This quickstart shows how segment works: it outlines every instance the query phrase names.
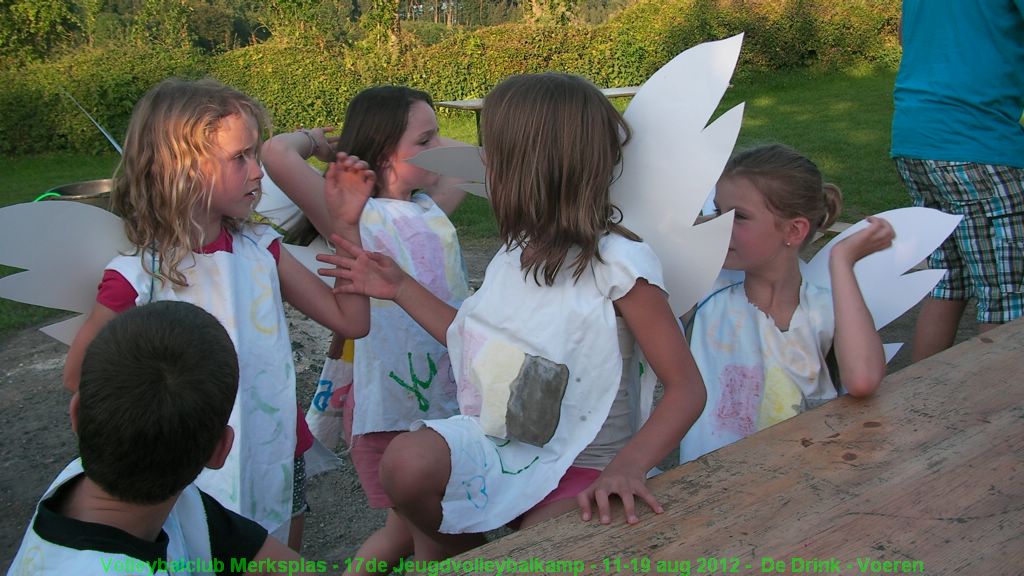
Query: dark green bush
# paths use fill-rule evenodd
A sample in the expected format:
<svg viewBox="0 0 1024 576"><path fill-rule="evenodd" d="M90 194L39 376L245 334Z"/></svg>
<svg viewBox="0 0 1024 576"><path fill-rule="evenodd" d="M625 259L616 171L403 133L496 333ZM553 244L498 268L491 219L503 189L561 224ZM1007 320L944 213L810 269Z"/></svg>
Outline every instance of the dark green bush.
<svg viewBox="0 0 1024 576"><path fill-rule="evenodd" d="M27 65L23 68L0 71L0 152L6 155L32 153L62 149L88 152L109 151L110 145L102 134L65 94L69 94L118 141L122 140L134 103L154 84L168 77L197 77L202 75L204 66L198 55L190 50L174 51L139 45L127 49L113 46L83 50L50 62Z"/></svg>
<svg viewBox="0 0 1024 576"><path fill-rule="evenodd" d="M62 149L96 151L108 146L100 134L61 92L64 88L119 139L123 133L133 104L154 82L171 75L191 77L209 74L252 95L267 105L279 130L289 130L298 125L340 124L350 97L368 85L400 82L431 92L437 100L480 97L509 74L553 70L580 74L603 86L638 85L677 53L700 42L746 33L738 72L803 67L834 69L865 62L897 63L899 55L896 33L899 14L899 0L638 0L625 7L603 25L544 26L512 24L440 33L436 26L418 25L396 38L385 34L359 36L354 29L322 38L311 33L289 36L207 57L190 50L157 49L133 44L91 49L45 63L0 72L0 153L7 155Z"/></svg>

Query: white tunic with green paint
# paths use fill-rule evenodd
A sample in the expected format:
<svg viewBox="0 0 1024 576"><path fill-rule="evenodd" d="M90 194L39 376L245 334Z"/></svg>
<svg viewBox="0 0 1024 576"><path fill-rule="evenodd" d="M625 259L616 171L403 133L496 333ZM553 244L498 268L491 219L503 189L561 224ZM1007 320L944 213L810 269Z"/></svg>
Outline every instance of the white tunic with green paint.
<svg viewBox="0 0 1024 576"><path fill-rule="evenodd" d="M107 267L120 273L138 292L137 305L158 301L185 301L199 306L217 318L229 334L238 354L240 377L238 391L229 423L234 430L234 443L223 467L218 470L205 469L196 481L197 485L227 508L255 521L272 533L281 527L284 531L291 518L294 456L296 441L296 402L295 377L288 327L283 308L276 262L268 247L279 235L267 226L251 226L232 234L232 252L219 251L211 254L191 254L178 268L186 277L188 286L156 281L144 271L139 256L122 256L114 259Z"/></svg>
<svg viewBox="0 0 1024 576"><path fill-rule="evenodd" d="M371 299L371 326L369 334L355 342L353 386L355 406L352 435L386 431L406 431L413 421L428 418L445 418L457 412L455 384L451 371L447 349L431 336L397 305L390 301ZM399 266L440 299L455 307L459 307L469 293L464 265L456 231L445 213L425 194L415 193L410 201L375 198L368 200L360 219L360 232L363 246L366 250L382 252L392 257Z"/></svg>

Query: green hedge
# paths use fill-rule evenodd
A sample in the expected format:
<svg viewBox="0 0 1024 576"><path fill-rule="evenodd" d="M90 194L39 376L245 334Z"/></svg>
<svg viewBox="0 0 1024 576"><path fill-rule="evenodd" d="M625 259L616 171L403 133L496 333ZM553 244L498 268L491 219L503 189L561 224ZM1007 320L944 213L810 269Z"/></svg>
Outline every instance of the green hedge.
<svg viewBox="0 0 1024 576"><path fill-rule="evenodd" d="M118 140L122 140L133 105L152 85L169 76L198 77L204 74L204 65L197 53L190 50L173 51L137 46L127 49L88 49L52 62L33 64L20 69L0 71L0 154L9 155L65 150L88 152L110 151L111 146L65 93L71 96Z"/></svg>
<svg viewBox="0 0 1024 576"><path fill-rule="evenodd" d="M168 76L196 77L207 73L252 95L266 104L279 128L341 122L349 98L366 86L383 83L405 83L431 92L437 100L480 97L509 74L559 69L583 75L603 86L638 85L678 52L704 41L746 32L739 72L804 67L840 68L862 62L896 63L899 55L896 33L900 0L636 0L602 25L541 26L510 24L434 36L429 46L411 31L397 42L362 40L348 47L323 39L297 46L274 40L209 57L187 49L176 51L133 45L88 49L58 60L0 72L0 154L13 155L60 149L93 152L109 146L88 120L60 91L65 89L119 139L123 133L133 104L151 85Z"/></svg>

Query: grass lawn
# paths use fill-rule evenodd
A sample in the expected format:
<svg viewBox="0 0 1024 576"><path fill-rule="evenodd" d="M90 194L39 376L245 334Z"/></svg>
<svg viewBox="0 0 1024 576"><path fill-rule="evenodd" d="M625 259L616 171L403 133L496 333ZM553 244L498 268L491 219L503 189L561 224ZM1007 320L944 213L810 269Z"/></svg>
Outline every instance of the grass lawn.
<svg viewBox="0 0 1024 576"><path fill-rule="evenodd" d="M816 162L827 180L839 186L843 192L845 206L839 220L852 223L866 216L894 208L909 205L909 197L898 176L889 154L892 111L892 89L895 79L896 69L863 67L842 72L821 73L803 70L781 73L751 75L738 79L724 97L720 113L741 102L745 102L744 118L737 147L741 148L764 142L780 142L792 146Z"/></svg>
<svg viewBox="0 0 1024 576"><path fill-rule="evenodd" d="M908 197L888 156L892 107L892 88L895 77L895 69L863 67L841 72L822 73L804 70L747 75L737 79L726 94L719 111L723 112L740 102L746 103L738 146L743 147L762 142L783 142L805 153L819 165L828 180L835 183L843 190L846 205L840 220L851 223L864 216L909 204ZM117 155L92 156L68 153L54 153L46 155L3 159L5 169L0 184L0 206L32 200L52 187L77 181L110 177L118 159ZM486 200L469 196L453 217L462 239L469 241L495 235L496 225ZM0 300L0 337L14 330L38 323L59 313L45 309ZM471 144L477 141L475 119L471 112L439 115L442 134ZM0 266L0 275L10 274L14 269ZM625 103L617 99L615 104L621 107Z"/></svg>

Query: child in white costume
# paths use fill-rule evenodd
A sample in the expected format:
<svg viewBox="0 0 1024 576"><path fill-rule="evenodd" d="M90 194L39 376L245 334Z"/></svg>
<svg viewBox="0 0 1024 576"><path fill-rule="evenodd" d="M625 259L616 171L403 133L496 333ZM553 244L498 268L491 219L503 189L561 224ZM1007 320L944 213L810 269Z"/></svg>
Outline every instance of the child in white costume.
<svg viewBox="0 0 1024 576"><path fill-rule="evenodd" d="M360 234L366 249L386 253L444 303L457 308L470 293L456 230L448 218L466 195L443 179L408 162L412 156L443 144L429 94L402 86L375 86L358 93L349 105L341 135L327 138L330 127L279 134L270 139L264 148L264 158L269 175L300 208L320 234L328 238L332 232L323 199L323 179L306 165L305 158L333 154L334 147L364 159L378 175L373 192L360 217ZM327 412L327 402L338 404L339 396L344 410L343 427L350 455L371 508L393 508L378 479L379 461L390 441L417 420L444 418L457 413L456 390L447 348L425 331L394 302L371 299L371 330L366 337L355 341L351 392L343 388L348 381L337 381L338 367L344 367L345 358L339 358L342 346L337 336L331 346L334 353L326 360L320 385L332 388L319 390L309 413L318 416ZM390 509L384 527L368 539L355 556L394 564L412 552L412 534Z"/></svg>
<svg viewBox="0 0 1024 576"><path fill-rule="evenodd" d="M203 467L218 468L224 463L234 435L227 423L234 405L240 374L232 340L215 317L188 302L159 302L125 312L106 325L91 343L82 364L80 389L72 397L69 412L80 455L60 473L41 499L8 573L13 576L83 574L208 574L237 573L236 565L271 560L302 569L297 554L267 534L263 527L231 511L192 483ZM145 419L124 416L144 412Z"/></svg>
<svg viewBox="0 0 1024 576"><path fill-rule="evenodd" d="M76 390L83 352L98 330L123 310L158 300L183 300L204 307L226 327L238 351L242 372L231 422L237 436L223 468L203 473L197 484L227 506L287 539L293 508L293 464L296 458L296 414L294 373L282 299L333 330L357 337L368 330L368 300L337 296L279 245L278 235L269 228L247 222L260 191L259 149L266 120L262 107L246 96L217 82L168 80L154 87L135 106L126 139L124 156L116 176L112 204L124 220L128 238L138 248L135 254L114 258L106 271L93 310L71 346L65 368L65 386ZM333 195L330 202L337 232L358 243L357 219L366 199Z"/></svg>
<svg viewBox="0 0 1024 576"><path fill-rule="evenodd" d="M715 206L718 213L735 210L732 238L722 274L712 290L695 308L690 347L708 388L708 401L705 410L680 444L680 462L689 461L838 396L841 388L829 370L833 354L844 388L853 396L867 396L875 390L885 373L885 359L881 341L853 274L853 266L859 259L890 246L895 233L884 219L869 218L869 227L837 244L830 254L831 289L807 283L800 273L799 249L810 242L815 232L834 223L841 208L841 193L833 184L823 184L820 172L810 160L783 145L768 145L741 152L730 159L716 187Z"/></svg>
<svg viewBox="0 0 1024 576"><path fill-rule="evenodd" d="M322 260L340 265L333 273L354 281L344 289L395 300L436 338L450 345L463 416L425 421L419 430L395 438L382 459L381 477L400 514L416 527L416 559L430 560L456 553L480 542L479 532L517 519L526 526L579 505L584 520L590 520L595 501L602 523L611 522L607 498L614 493L623 500L627 522L637 522L636 496L657 512L662 510L646 486L646 473L675 445L703 407L704 389L661 287L661 267L650 248L618 224L608 193L628 130L620 115L590 82L563 73L515 76L501 83L486 97L482 120L489 192L505 247L490 263L482 286L458 311L443 304L384 257L341 244L359 257L321 256ZM620 354L619 319L629 328L666 392L648 421L606 465L581 483L582 471L572 463L599 435L605 443L608 417L613 411L622 376L634 372ZM551 492L559 497L536 505Z"/></svg>

